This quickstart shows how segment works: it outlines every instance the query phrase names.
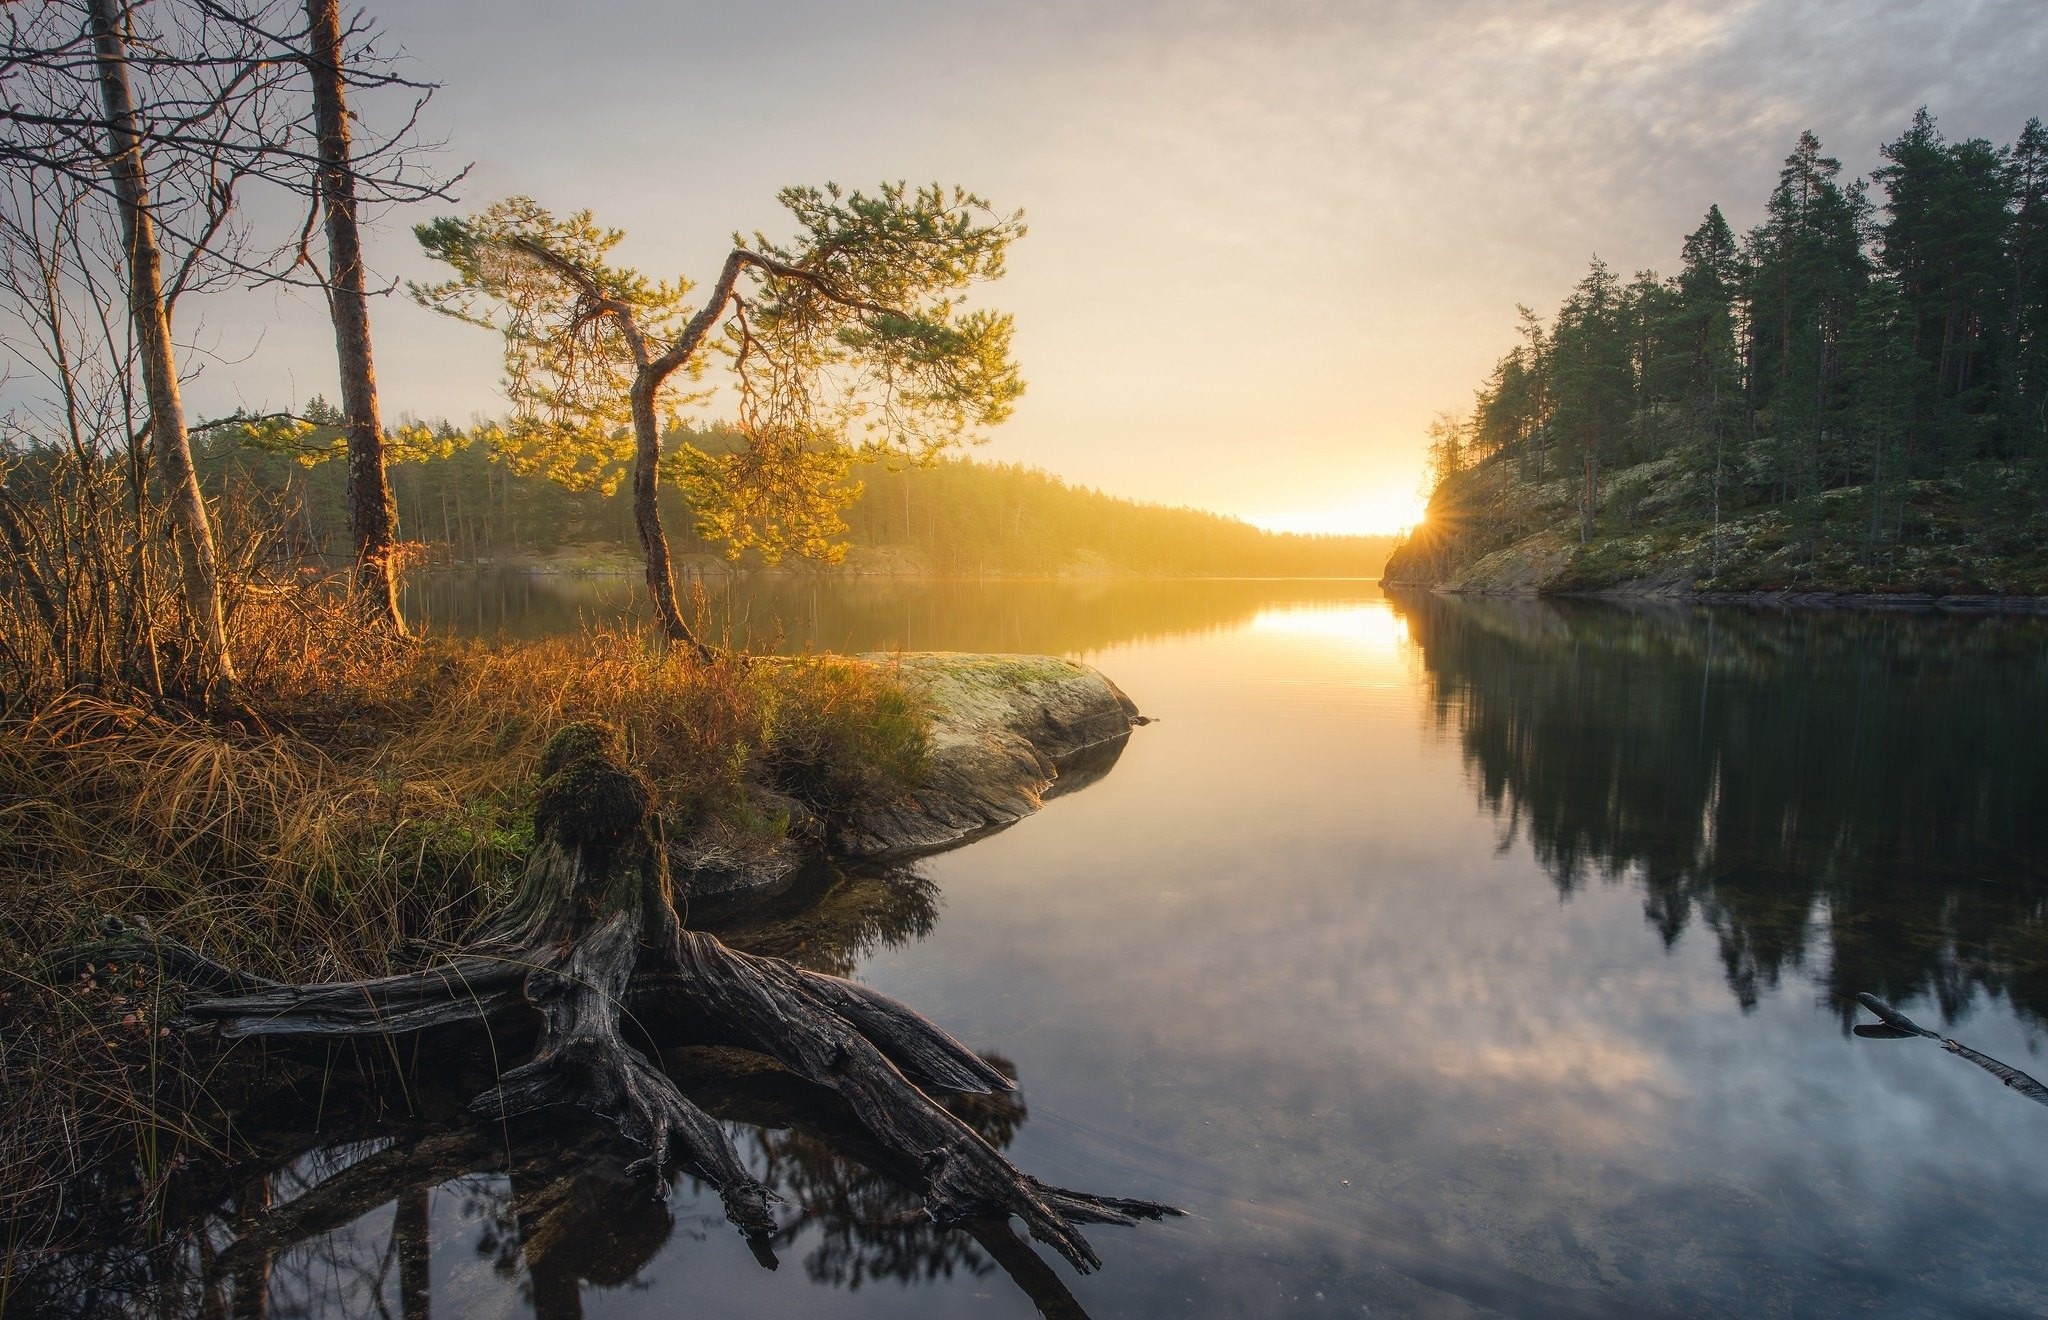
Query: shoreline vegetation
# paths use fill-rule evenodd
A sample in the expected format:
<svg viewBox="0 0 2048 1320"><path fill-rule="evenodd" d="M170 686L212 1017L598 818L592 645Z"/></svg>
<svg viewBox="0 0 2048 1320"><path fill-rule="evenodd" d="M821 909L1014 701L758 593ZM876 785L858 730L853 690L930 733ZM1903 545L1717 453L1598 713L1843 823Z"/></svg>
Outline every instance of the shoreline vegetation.
<svg viewBox="0 0 2048 1320"><path fill-rule="evenodd" d="M502 341L506 416L469 427L381 421L348 185L374 181L348 154L349 115L325 100L316 141L298 74L366 76L373 49L302 48L333 7L309 0L306 31L198 7L49 4L8 32L7 54L47 131L0 170L0 337L31 379L0 433L0 1109L0 1312L67 1312L89 1297L148 1312L264 1314L279 1248L393 1200L379 1170L424 1177L407 1194L477 1172L599 1189L606 1204L652 1204L687 1174L711 1183L764 1266L783 1233L721 1119L809 1127L948 1231L959 1226L1056 1313L1074 1303L1011 1219L1084 1273L1101 1263L1079 1228L1178 1214L1166 1205L1051 1187L1008 1162L1016 1078L900 1004L849 980L858 932L818 965L724 943L691 899L758 890L809 857L895 857L973 836L1036 808L1069 755L1099 774L1136 713L1105 679L1062 661L773 656L712 642L700 593L678 600L673 566L838 564L957 575L1375 572L1387 542L1275 535L1217 515L1119 501L1036 472L948 458L1007 418L1023 387L1006 314L969 305L968 289L999 277L1022 216L942 185L782 189L788 238L736 237L703 286L615 265L623 232L516 197L414 229L447 278L409 293ZM184 414L172 310L188 279L216 291L301 273L334 307L342 403L200 421ZM409 568L564 556L643 579L640 601L571 636L489 641L408 632L396 585ZM326 267L304 260L313 228L268 254L220 171L298 190L326 220ZM898 873L863 877L856 930L929 914L928 881ZM732 388L730 421L683 426L707 367ZM770 1078L779 1095L718 1103L735 1084ZM124 31L137 22L149 59L130 61Z"/></svg>
<svg viewBox="0 0 2048 1320"><path fill-rule="evenodd" d="M1008 1225L1013 1217L1083 1273L1101 1263L1078 1227L1161 1218L1170 1206L1051 1187L1009 1163L999 1113L1016 1080L901 1004L809 965L726 945L691 912L692 891L757 888L809 857L894 857L970 837L1035 809L1070 755L1100 774L1136 713L1110 683L1065 661L764 655L711 642L701 598L677 600L674 561L758 571L799 562L956 574L1370 574L1387 540L1274 535L1227 517L1118 500L1034 471L949 458L1005 419L1023 388L1006 315L969 306L964 291L998 277L1022 219L958 187L784 188L790 238L736 238L703 288L613 265L622 232L516 197L414 229L448 277L411 295L502 340L508 416L471 427L382 422L369 353L349 185L374 181L347 153L350 116L325 100L316 142L298 74L341 71L312 0L304 32L187 6L47 5L9 31L7 53L48 130L0 170L0 331L30 379L0 431L0 1110L0 1312L65 1312L89 1296L146 1311L263 1314L278 1246L389 1201L375 1170L412 1161L440 1176L540 1168L626 1203L691 1173L713 1184L765 1266L780 1228L705 1095L771 1073L831 1142L1064 1307L1064 1286ZM307 274L335 308L342 405L201 421L185 415L172 310L189 279L216 290L297 275L310 233L267 256L221 169L313 199L330 261ZM562 556L643 578L642 602L574 635L492 641L407 633L396 583L437 563ZM733 387L731 421L689 428L679 420L707 366ZM903 875L863 878L882 909L913 918L930 895ZM718 1116L776 1122L787 1097ZM130 61L124 32L137 21L150 58Z"/></svg>
<svg viewBox="0 0 2048 1320"><path fill-rule="evenodd" d="M1435 482L1425 522L1388 559L1385 582L1460 593L1577 594L1912 607L2037 609L2048 594L2048 128L2032 119L2011 145L1945 138L1922 109L1868 179L1846 179L1812 134L1802 134L1764 205L1764 220L1739 238L1716 205L1684 240L1678 276L1622 275L1597 259L1549 321L1522 307L1517 342L1477 391L1470 412L1439 414L1430 431Z"/></svg>
<svg viewBox="0 0 2048 1320"><path fill-rule="evenodd" d="M0 1021L0 1091L14 1120L0 1139L0 1266L23 1287L77 1246L131 1244L146 1256L153 1222L252 1161L249 1107L282 1075L273 1053L191 1030L189 1011L208 987L205 975L181 985L164 950L190 950L194 967L307 986L393 976L445 956L506 911L538 851L550 743L563 728L599 728L649 802L649 825L685 916L698 889L711 921L742 890L785 877L806 857L915 853L1003 825L1035 808L1066 757L1098 750L1128 732L1134 708L1094 672L1063 661L721 654L683 662L658 635L610 629L532 641L402 638L361 626L361 604L335 582L236 593L227 616L231 641L245 657L242 723L228 724L107 690L10 690L0 718ZM321 1089L384 1086L374 1039L367 1052ZM1040 741L1071 727L1073 747Z"/></svg>
<svg viewBox="0 0 2048 1320"><path fill-rule="evenodd" d="M1226 515L1111 496L1024 465L950 456L914 463L875 461L853 464L834 557L774 556L707 537L694 506L680 487L658 491L677 569L769 569L796 573L989 576L1376 576L1400 537L1384 534L1347 536L1270 532ZM443 421L406 424L406 433L432 440L394 449L408 456L389 469L405 560L414 567L480 567L587 561L598 571L641 572L630 509L597 489L572 489L538 474L523 475L496 457L490 444ZM332 410L316 397L306 411L323 422L284 451L265 449L225 430L199 446L201 478L212 488L238 488L276 511L290 552L306 564L339 566L348 560L349 542L341 497L345 474L335 455ZM732 453L741 443L729 427L672 426L661 439L664 455Z"/></svg>

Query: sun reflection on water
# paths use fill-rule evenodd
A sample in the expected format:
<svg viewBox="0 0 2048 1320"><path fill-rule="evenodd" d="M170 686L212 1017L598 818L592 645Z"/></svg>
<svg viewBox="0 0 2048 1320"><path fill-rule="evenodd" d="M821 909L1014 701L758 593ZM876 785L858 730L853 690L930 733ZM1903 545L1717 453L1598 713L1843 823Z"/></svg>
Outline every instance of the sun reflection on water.
<svg viewBox="0 0 2048 1320"><path fill-rule="evenodd" d="M1335 640L1353 643L1390 658L1397 654L1409 643L1408 623L1385 603L1329 607L1292 605L1262 610L1253 618L1250 627L1256 633Z"/></svg>

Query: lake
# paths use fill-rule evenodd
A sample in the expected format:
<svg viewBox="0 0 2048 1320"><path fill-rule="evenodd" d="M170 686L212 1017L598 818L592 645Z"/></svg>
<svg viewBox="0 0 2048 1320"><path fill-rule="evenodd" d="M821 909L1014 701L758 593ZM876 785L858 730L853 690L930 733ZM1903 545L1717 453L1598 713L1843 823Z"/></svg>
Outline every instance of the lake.
<svg viewBox="0 0 2048 1320"><path fill-rule="evenodd" d="M290 1247L271 1270L272 1315L400 1314L394 1236L424 1243L432 1310L443 1316L1096 1316L2037 1316L2048 1310L2048 1110L1930 1040L1861 1038L1856 991L1875 992L1942 1034L2036 1076L2048 1076L2048 621L1388 597L1372 582L814 582L782 578L709 591L700 608L719 631L787 649L1057 651L1099 666L1151 716L1108 772L1007 831L897 873L813 874L727 938L849 974L902 999L1016 1071L1022 1100L972 1112L1022 1169L1055 1184L1177 1203L1187 1219L1088 1233L1106 1265L1088 1278L1003 1238L940 1230L816 1130L740 1128L746 1155L785 1196L773 1271L726 1225L716 1196L681 1177L666 1201L641 1205L600 1184L554 1194L494 1173L441 1182ZM635 591L627 580L499 579L414 583L407 603L430 627L528 633L611 619Z"/></svg>

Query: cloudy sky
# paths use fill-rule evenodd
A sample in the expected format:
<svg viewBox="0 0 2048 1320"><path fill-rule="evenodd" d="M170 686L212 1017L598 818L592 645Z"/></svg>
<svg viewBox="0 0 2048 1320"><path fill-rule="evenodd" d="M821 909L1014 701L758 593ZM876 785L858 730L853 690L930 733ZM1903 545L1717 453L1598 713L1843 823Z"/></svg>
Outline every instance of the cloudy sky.
<svg viewBox="0 0 2048 1320"><path fill-rule="evenodd" d="M1549 311L1596 253L1621 270L1672 268L1680 237L1716 201L1740 228L1755 222L1778 165L1803 127L1860 173L1924 102L1949 134L2010 141L2030 115L2048 115L2048 6L2037 0L1217 0L761 0L708 4L687 0L372 0L371 11L422 74L445 84L430 110L451 164L476 163L460 194L465 208L524 192L561 211L585 206L631 234L623 258L651 273L710 278L734 229L778 231L775 189L793 182L956 181L1027 215L1031 231L987 301L1015 313L1028 397L982 453L1130 496L1218 509L1277 527L1375 531L1406 520L1420 481L1423 428L1434 410L1458 407L1511 340L1515 303ZM194 410L297 402L335 387L322 316L312 305L264 293L180 330L235 359L194 383ZM491 337L391 298L374 312L386 412L467 418L502 410ZM407 229L425 214L389 214L371 253L384 277L432 278Z"/></svg>

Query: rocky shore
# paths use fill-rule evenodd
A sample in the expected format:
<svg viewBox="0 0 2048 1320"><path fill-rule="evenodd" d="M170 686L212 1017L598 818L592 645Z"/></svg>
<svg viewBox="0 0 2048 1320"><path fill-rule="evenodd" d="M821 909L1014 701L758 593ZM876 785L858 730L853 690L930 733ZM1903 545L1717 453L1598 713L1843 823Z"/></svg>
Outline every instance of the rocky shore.
<svg viewBox="0 0 2048 1320"><path fill-rule="evenodd" d="M1134 703L1109 679L1091 666L1048 656L932 652L866 656L864 661L887 668L924 701L930 721L928 762L922 782L896 799L860 803L837 819L815 821L770 856L740 860L672 855L680 888L693 899L728 900L775 888L817 850L834 860L861 862L899 861L948 848L1009 825L1039 809L1048 798L1096 779L1115 762L1135 726L1146 722Z"/></svg>
<svg viewBox="0 0 2048 1320"><path fill-rule="evenodd" d="M2024 516L1995 520L1984 511L1989 497L1935 481L1911 483L1908 516L1873 543L1867 496L1857 487L1823 492L1801 508L1725 509L1719 519L1700 516L1710 506L1696 477L1668 458L1613 473L1604 479L1598 514L1582 527L1575 477L1526 477L1507 463L1492 459L1442 482L1432 496L1427 519L1387 560L1382 584L1456 594L1610 597L1789 607L2048 613L2048 546L2029 534Z"/></svg>
<svg viewBox="0 0 2048 1320"><path fill-rule="evenodd" d="M1136 706L1115 684L1091 666L1045 656L933 653L871 658L890 666L929 703L932 721L930 760L926 780L902 800L869 804L831 830L833 852L855 858L898 858L945 848L1002 827L1036 811L1057 788L1068 771L1099 770L1104 752L1118 753L1140 716Z"/></svg>

